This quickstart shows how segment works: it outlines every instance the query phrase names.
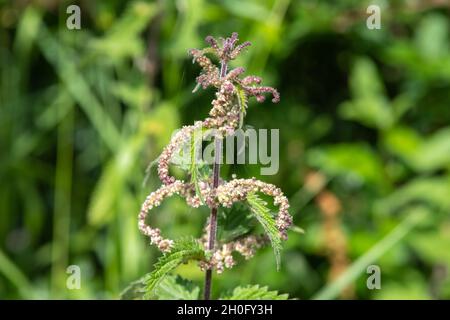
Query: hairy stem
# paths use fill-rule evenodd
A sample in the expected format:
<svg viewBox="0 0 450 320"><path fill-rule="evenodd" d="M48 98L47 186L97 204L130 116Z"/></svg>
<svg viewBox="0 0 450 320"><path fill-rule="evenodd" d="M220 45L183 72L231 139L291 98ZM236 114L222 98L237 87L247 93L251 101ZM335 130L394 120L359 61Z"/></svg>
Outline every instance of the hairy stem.
<svg viewBox="0 0 450 320"><path fill-rule="evenodd" d="M219 184L220 172L220 165L222 153L222 140L220 137L216 137L214 141L215 143L215 158L213 170L213 189L217 188ZM208 246L208 250L213 251L215 246L216 239L217 225L217 207L211 208L209 223ZM210 300L212 283L212 269L208 269L205 273L204 294L204 300ZM226 75L227 71L227 64L225 61L221 61L221 70L220 77L222 78Z"/></svg>
<svg viewBox="0 0 450 320"><path fill-rule="evenodd" d="M215 247L217 227L217 207L211 208L209 223L208 246L208 250L213 251ZM217 188L219 183L220 169L220 163L222 144L222 139L218 138L215 138L215 161L213 171L213 189ZM211 291L212 273L212 269L207 269L205 275L204 300L209 300L210 298Z"/></svg>

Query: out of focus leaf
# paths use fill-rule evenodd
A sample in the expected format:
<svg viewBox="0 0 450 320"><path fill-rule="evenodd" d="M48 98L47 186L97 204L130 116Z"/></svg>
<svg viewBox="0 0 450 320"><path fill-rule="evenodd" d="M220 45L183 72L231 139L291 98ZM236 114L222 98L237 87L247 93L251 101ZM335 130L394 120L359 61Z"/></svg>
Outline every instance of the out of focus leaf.
<svg viewBox="0 0 450 320"><path fill-rule="evenodd" d="M412 75L412 78L426 80L440 78L450 79L450 57L449 52L448 19L443 14L434 13L432 14L424 15L416 30L413 42L402 39L398 39L389 46L386 47L384 57L387 63L397 67L402 67Z"/></svg>
<svg viewBox="0 0 450 320"><path fill-rule="evenodd" d="M450 210L450 179L447 177L424 177L422 178L417 178L399 188L394 192L385 198L377 202L375 206L375 211L387 213L396 212L403 207L409 204L417 203L418 202L425 203L439 210Z"/></svg>
<svg viewBox="0 0 450 320"><path fill-rule="evenodd" d="M72 97L80 106L90 120L99 135L111 150L115 150L120 140L120 136L118 130L113 122L102 106L97 98L91 90L83 75L74 61L75 61L69 51L65 49L49 31L42 26L39 41L37 41L44 56L54 67L58 75L61 79L66 89Z"/></svg>
<svg viewBox="0 0 450 320"><path fill-rule="evenodd" d="M173 104L169 103L162 103L152 110L148 116L144 118L141 124L142 128L142 131L155 137L157 147L161 150L167 145L173 135L179 127L180 121L178 112L176 108Z"/></svg>
<svg viewBox="0 0 450 320"><path fill-rule="evenodd" d="M423 138L412 129L404 127L400 127L389 130L384 138L384 143L388 150L402 159L414 169L420 172L426 172L442 168L450 167L450 127L443 128L429 137Z"/></svg>
<svg viewBox="0 0 450 320"><path fill-rule="evenodd" d="M230 0L223 3L225 8L238 17L250 19L260 21L266 21L270 14L270 11L262 5L264 3L253 1L248 1Z"/></svg>
<svg viewBox="0 0 450 320"><path fill-rule="evenodd" d="M415 155L422 144L424 140L415 131L410 128L402 126L403 127L397 126L386 132L383 141L386 148L392 153L399 156L406 161L410 161Z"/></svg>
<svg viewBox="0 0 450 320"><path fill-rule="evenodd" d="M393 111L385 95L385 90L376 69L375 65L368 58L360 58L355 63L350 78L350 88L352 96L352 100L343 103L340 107L340 114L346 119L356 120L368 126L380 129L385 129L390 127L395 121Z"/></svg>
<svg viewBox="0 0 450 320"><path fill-rule="evenodd" d="M426 282L416 276L412 279L403 279L395 281L395 280L385 285L382 285L382 290L376 290L374 298L378 300L430 300L429 287Z"/></svg>
<svg viewBox="0 0 450 320"><path fill-rule="evenodd" d="M355 261L334 281L322 288L313 298L314 299L322 300L333 299L345 288L350 284L354 282L359 275L365 272L367 267L382 256L395 245L400 241L427 217L430 216L428 211L421 207L415 207L410 214L389 233L369 250Z"/></svg>
<svg viewBox="0 0 450 320"><path fill-rule="evenodd" d="M323 171L332 176L343 176L356 183L364 183L375 184L381 186L385 185L384 178L384 171L382 163L378 155L368 146L364 144L338 144L318 149L312 149L307 155L307 161L311 166L320 168Z"/></svg>
<svg viewBox="0 0 450 320"><path fill-rule="evenodd" d="M449 52L449 48L448 44L449 36L448 32L449 28L448 18L440 14L432 14L424 16L420 23L415 34L415 44L419 52L424 59L431 61L445 57Z"/></svg>
<svg viewBox="0 0 450 320"><path fill-rule="evenodd" d="M152 93L147 86L148 85L142 84L138 86L125 83L118 83L112 88L111 93L115 95L125 103L129 106L142 110L146 106L148 105L152 97Z"/></svg>
<svg viewBox="0 0 450 320"><path fill-rule="evenodd" d="M9 281L15 286L16 286L23 298L32 298L32 293L31 286L28 279L26 277L18 267L6 256L2 250L0 250L0 273Z"/></svg>
<svg viewBox="0 0 450 320"><path fill-rule="evenodd" d="M409 239L409 243L417 252L424 260L431 264L438 262L444 263L450 266L450 237L449 233L444 230L434 230L430 232L417 232Z"/></svg>
<svg viewBox="0 0 450 320"><path fill-rule="evenodd" d="M136 163L136 159L145 140L143 135L139 135L135 137L132 137L128 143L124 144L115 157L106 167L99 180L92 195L87 213L89 224L96 226L100 226L108 222L114 216L116 200L121 197L121 193L130 174Z"/></svg>
<svg viewBox="0 0 450 320"><path fill-rule="evenodd" d="M95 40L90 44L93 51L102 56L108 57L114 61L119 61L124 58L129 57L136 57L144 53L145 47L139 37L141 33L148 24L151 18L156 14L157 10L156 4L142 1L135 1L130 4L121 18L108 32L107 36Z"/></svg>

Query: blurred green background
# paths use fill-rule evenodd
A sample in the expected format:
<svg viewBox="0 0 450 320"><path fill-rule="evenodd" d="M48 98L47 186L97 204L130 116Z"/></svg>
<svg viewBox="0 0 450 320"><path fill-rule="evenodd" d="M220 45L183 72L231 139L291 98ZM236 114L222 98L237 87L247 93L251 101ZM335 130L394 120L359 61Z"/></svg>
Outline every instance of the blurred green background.
<svg viewBox="0 0 450 320"><path fill-rule="evenodd" d="M137 229L137 215L143 198L161 184L153 170L145 170L167 144L174 129L206 117L213 95L212 89L191 94L199 68L192 64L187 49L204 47L205 35L226 36L237 30L241 40L254 43L233 65L245 65L249 73L263 76L264 83L278 88L282 99L278 105L251 103L246 122L256 128L280 128L280 171L274 176L259 176L258 165L232 167L239 177L255 177L280 186L291 201L295 224L306 232L292 231L283 251L281 270L277 273L271 248L261 250L256 257L214 278L214 295L238 285L259 283L301 299L321 298L382 299L449 299L450 295L450 8L448 0L375 1L251 0L104 1L0 0L0 297L7 299L39 298L90 299L116 299L128 283L148 272L159 255ZM171 198L151 218L168 236L199 235L209 211L189 209L181 198ZM66 7L72 3L81 7L81 30L66 29ZM81 290L66 289L66 267L75 264L81 267ZM366 26L368 4L381 6L381 30L369 30ZM366 266L374 264L381 268L381 290L368 290ZM180 267L177 272L201 285L204 276L193 263ZM231 168L224 167L223 177L229 176Z"/></svg>

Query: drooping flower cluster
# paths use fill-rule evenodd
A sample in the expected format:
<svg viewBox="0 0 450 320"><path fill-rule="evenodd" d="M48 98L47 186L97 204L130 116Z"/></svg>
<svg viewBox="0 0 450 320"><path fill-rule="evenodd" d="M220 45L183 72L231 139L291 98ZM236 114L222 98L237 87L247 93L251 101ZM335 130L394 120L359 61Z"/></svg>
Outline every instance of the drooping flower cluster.
<svg viewBox="0 0 450 320"><path fill-rule="evenodd" d="M268 238L264 235L251 235L246 237L222 244L220 248L214 251L210 260L208 261L200 261L200 268L203 270L214 268L218 273L222 273L225 268L232 268L236 263L232 254L234 252L238 252L247 260L253 257L257 249L258 249L265 245L269 242ZM206 237L203 237L203 246L207 247Z"/></svg>
<svg viewBox="0 0 450 320"><path fill-rule="evenodd" d="M245 42L236 46L238 39L237 33L233 33L230 38L221 39L222 45L210 35L205 41L211 46L202 50L196 49L189 50L194 60L202 68L202 72L197 78L197 87L207 88L211 86L217 89L208 118L203 121L197 121L191 126L185 126L174 135L159 157L158 170L159 177L163 185L148 196L142 206L139 216L139 228L142 233L150 237L151 244L155 245L163 252L169 252L174 244L172 240L163 238L159 229L150 227L145 220L150 210L160 205L165 198L177 194L185 198L188 205L195 208L203 204L211 208L218 207L230 207L236 202L245 201L249 193L262 193L272 197L279 209L276 218L276 225L282 239L287 240L287 230L292 222L292 217L288 214L289 204L287 199L278 187L255 179L233 179L227 182L220 180L218 187L214 188L211 178L199 181L197 190L192 183L177 179L170 174L169 168L172 159L193 136L196 131L203 128L214 130L218 139L233 134L238 127L243 115L242 108L247 108L238 101L243 94L246 100L250 97L255 97L258 102L263 102L265 98L264 94L269 93L273 95L272 102L278 102L280 97L275 88L259 86L261 78L254 76L241 77L245 70L240 67L227 71L228 62L236 58L251 43ZM235 263L232 253L236 251L247 259L251 258L257 249L268 243L268 237L251 235L226 243L217 243L215 251L211 253L211 258L207 261L201 261L200 266L204 269L214 268L221 273L225 268L231 268ZM212 55L221 61L220 68L215 65L207 55ZM199 240L207 248L206 237L209 231L209 222L205 231L205 236Z"/></svg>
<svg viewBox="0 0 450 320"><path fill-rule="evenodd" d="M219 186L216 193L218 202L225 207L231 207L233 203L245 200L250 192L261 192L274 198L274 204L280 206L276 220L276 225L280 233L282 239L287 240L287 230L292 223L292 218L288 212L289 206L288 200L284 195L281 189L271 184L265 183L254 178L250 179L234 179Z"/></svg>

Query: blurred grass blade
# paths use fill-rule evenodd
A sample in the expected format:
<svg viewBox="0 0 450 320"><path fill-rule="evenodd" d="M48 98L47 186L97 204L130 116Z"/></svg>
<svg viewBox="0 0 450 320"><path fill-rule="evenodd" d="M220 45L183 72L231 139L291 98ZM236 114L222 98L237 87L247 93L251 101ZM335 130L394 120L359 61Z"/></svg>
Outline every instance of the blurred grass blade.
<svg viewBox="0 0 450 320"><path fill-rule="evenodd" d="M92 92L87 82L82 75L80 70L78 70L73 58L55 38L48 31L43 25L41 28L41 36L38 42L40 49L45 57L54 67L56 72L73 98L80 106L87 116L95 128L99 135L110 149L114 150L118 147L120 139L120 135L118 130L106 112L105 112L96 96Z"/></svg>
<svg viewBox="0 0 450 320"><path fill-rule="evenodd" d="M317 293L313 298L316 300L327 300L336 298L344 288L345 288L357 279L357 277L366 271L367 266L373 263L382 256L395 245L401 241L411 230L421 222L428 213L428 211L421 207L416 207L410 211L409 215L393 230L375 245L367 252L359 258L335 281L326 286Z"/></svg>
<svg viewBox="0 0 450 320"><path fill-rule="evenodd" d="M121 196L124 187L129 178L143 144L145 141L145 136L141 133L130 138L117 152L114 158L107 164L93 192L87 212L89 225L100 226L110 221L117 211L116 207L117 201Z"/></svg>
<svg viewBox="0 0 450 320"><path fill-rule="evenodd" d="M5 254L0 248L0 273L4 275L4 277L10 281L18 290L23 298L29 298L32 296L31 292L31 288L30 284L28 280L25 276Z"/></svg>

